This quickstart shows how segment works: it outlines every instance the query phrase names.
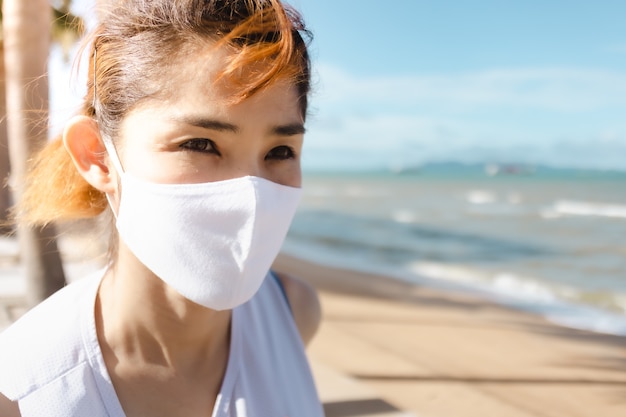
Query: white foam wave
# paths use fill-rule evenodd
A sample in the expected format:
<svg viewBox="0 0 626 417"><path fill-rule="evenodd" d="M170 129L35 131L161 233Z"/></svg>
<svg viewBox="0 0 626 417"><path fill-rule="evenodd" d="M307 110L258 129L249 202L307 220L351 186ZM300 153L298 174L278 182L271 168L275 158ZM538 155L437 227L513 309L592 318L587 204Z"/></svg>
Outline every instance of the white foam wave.
<svg viewBox="0 0 626 417"><path fill-rule="evenodd" d="M626 205L596 203L580 201L570 201L564 200L562 201L557 201L549 210L544 212L544 217L580 216L608 217L613 218L626 218Z"/></svg>
<svg viewBox="0 0 626 417"><path fill-rule="evenodd" d="M579 303L581 294L575 289L563 286L549 285L531 277L526 277L507 272L494 273L469 267L420 262L410 264L410 270L423 279L437 281L439 286L456 286L460 289L479 294L488 298L495 302L540 314L549 320L562 325L575 328L614 334L626 335L626 319L623 315ZM626 311L626 295L614 295L613 302Z"/></svg>
<svg viewBox="0 0 626 417"><path fill-rule="evenodd" d="M417 221L418 217L415 212L407 210L396 210L391 213L391 217L395 222L402 223L414 223Z"/></svg>
<svg viewBox="0 0 626 417"><path fill-rule="evenodd" d="M419 276L422 276L427 278L438 279L463 283L475 283L488 280L488 276L482 272L463 267L427 262L414 262L410 264L410 270Z"/></svg>
<svg viewBox="0 0 626 417"><path fill-rule="evenodd" d="M555 300L556 298L552 290L542 284L530 279L525 279L514 274L505 272L497 274L494 278L493 284L496 289L507 294L516 294L516 295L535 300L540 300L544 302L549 302Z"/></svg>
<svg viewBox="0 0 626 417"><path fill-rule="evenodd" d="M427 262L413 262L410 267L413 272L421 276L433 279L449 281L476 286L482 289L487 289L491 292L513 296L535 301L548 302L555 300L555 292L566 292L565 288L561 291L556 288L552 288L545 284L531 277L525 277L509 272L493 272L465 266L461 265L449 265Z"/></svg>
<svg viewBox="0 0 626 417"><path fill-rule="evenodd" d="M472 190L466 193L465 197L468 202L472 204L488 204L493 203L497 201L497 197L495 193L491 191L487 190Z"/></svg>

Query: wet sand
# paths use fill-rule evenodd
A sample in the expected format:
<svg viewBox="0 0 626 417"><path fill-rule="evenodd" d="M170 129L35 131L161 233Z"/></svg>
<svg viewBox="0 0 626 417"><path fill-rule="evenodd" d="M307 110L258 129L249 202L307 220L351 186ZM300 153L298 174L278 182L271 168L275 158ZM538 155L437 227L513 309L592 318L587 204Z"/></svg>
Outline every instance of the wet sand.
<svg viewBox="0 0 626 417"><path fill-rule="evenodd" d="M323 309L323 324L308 350L318 381L318 387L329 417L403 415L438 417L466 416L523 417L535 416L556 417L609 417L626 416L626 338L570 329L553 324L535 315L511 309L468 295L419 287L384 277L325 267L281 254L274 265L277 270L293 274L311 283L319 290Z"/></svg>

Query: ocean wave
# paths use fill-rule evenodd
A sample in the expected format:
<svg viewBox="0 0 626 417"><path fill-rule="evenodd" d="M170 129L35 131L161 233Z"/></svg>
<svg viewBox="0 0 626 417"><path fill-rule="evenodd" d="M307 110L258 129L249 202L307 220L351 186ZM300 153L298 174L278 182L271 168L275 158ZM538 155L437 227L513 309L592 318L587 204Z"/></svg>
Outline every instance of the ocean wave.
<svg viewBox="0 0 626 417"><path fill-rule="evenodd" d="M378 273L418 285L463 293L473 294L504 306L530 312L541 316L552 322L568 327L585 330L626 336L626 294L606 291L586 292L576 288L546 284L536 279L507 272L495 272L463 265L421 261L404 263L404 269L400 264L392 265L372 259L365 260L357 253L347 253L323 246L312 246L303 242L290 241L282 248L285 253L325 265L370 273Z"/></svg>
<svg viewBox="0 0 626 417"><path fill-rule="evenodd" d="M390 263L404 262L415 259L427 259L460 263L481 261L496 262L524 259L537 259L552 255L551 249L540 245L484 235L479 233L458 231L443 227L428 226L421 223L413 211L407 210L399 210L391 213L391 219L357 216L344 213L312 210L302 210L296 214L288 235L288 240L297 241L314 246L327 246L337 251L360 253L363 257L380 259Z"/></svg>
<svg viewBox="0 0 626 417"><path fill-rule="evenodd" d="M555 289L551 288L546 285L535 280L521 277L511 273L505 272L496 274L493 279L493 286L499 291L509 294L515 294L518 296L522 295L527 298L535 301L550 302L554 301L556 298L555 293L556 293Z"/></svg>
<svg viewBox="0 0 626 417"><path fill-rule="evenodd" d="M408 268L417 276L416 283L424 283L420 278L438 282L442 284L448 283L454 288L477 293L498 303L539 314L551 321L569 327L613 334L626 335L626 294L606 291L588 291L562 285L548 284L538 279L505 272L492 273L492 272L460 265L450 265L427 262L412 262Z"/></svg>
<svg viewBox="0 0 626 417"><path fill-rule="evenodd" d="M465 211L471 215L494 216L522 216L534 214L531 208L524 205L524 198L521 193L514 191L503 192L499 193L485 189L473 189L468 191L464 194L464 198L468 205Z"/></svg>
<svg viewBox="0 0 626 417"><path fill-rule="evenodd" d="M524 199L523 195L519 192L513 191L508 192L503 195L499 195L494 191L483 189L473 189L466 192L464 196L466 201L475 205L481 205L497 203L499 202L506 203L513 205L518 205L522 203Z"/></svg>
<svg viewBox="0 0 626 417"><path fill-rule="evenodd" d="M409 210L394 210L391 214L391 218L398 223L415 223L418 219L416 212Z"/></svg>
<svg viewBox="0 0 626 417"><path fill-rule="evenodd" d="M544 218L555 218L567 216L603 217L616 218L626 218L626 205L613 204L597 203L581 201L575 201L561 200L563 201L558 201L550 208L542 213Z"/></svg>
<svg viewBox="0 0 626 417"><path fill-rule="evenodd" d="M571 294L571 290L564 287L560 289L535 279L508 272L494 272L462 265L453 265L429 262L413 262L409 264L409 269L417 275L433 279L455 282L491 292L524 299L535 302L551 302L557 299L556 293L566 293Z"/></svg>
<svg viewBox="0 0 626 417"><path fill-rule="evenodd" d="M491 191L487 190L471 190L466 193L465 197L468 202L472 204L478 204L476 205L484 204L488 204L493 203L497 201L497 197L495 193Z"/></svg>

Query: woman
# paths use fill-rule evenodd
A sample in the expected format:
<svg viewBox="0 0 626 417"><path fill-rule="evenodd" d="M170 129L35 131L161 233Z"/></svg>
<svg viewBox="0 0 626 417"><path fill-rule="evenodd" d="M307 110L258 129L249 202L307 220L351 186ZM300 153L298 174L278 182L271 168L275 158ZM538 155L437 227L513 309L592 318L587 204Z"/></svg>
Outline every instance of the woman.
<svg viewBox="0 0 626 417"><path fill-rule="evenodd" d="M229 416L298 417L323 415L301 343L313 337L320 315L315 293L303 283L267 272L284 238L300 196L300 162L310 78L305 29L297 13L276 0L122 0L94 32L87 94L82 114L73 118L64 129L62 145L52 142L37 160L22 206L23 217L35 223L94 216L111 207L117 231L107 271L71 284L28 313L0 336L0 416Z"/></svg>

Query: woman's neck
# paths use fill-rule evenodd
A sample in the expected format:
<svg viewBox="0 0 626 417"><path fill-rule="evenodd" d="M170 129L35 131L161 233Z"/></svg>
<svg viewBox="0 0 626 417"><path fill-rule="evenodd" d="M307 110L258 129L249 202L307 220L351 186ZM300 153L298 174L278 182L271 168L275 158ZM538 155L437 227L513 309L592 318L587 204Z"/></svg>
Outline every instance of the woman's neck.
<svg viewBox="0 0 626 417"><path fill-rule="evenodd" d="M224 362L224 352L227 356L230 339L230 329L231 311L216 311L205 308L186 299L156 276L143 265L121 244L116 262L103 279L98 295L101 328L98 334L115 353L133 361L175 369L177 373L194 373L215 362Z"/></svg>

